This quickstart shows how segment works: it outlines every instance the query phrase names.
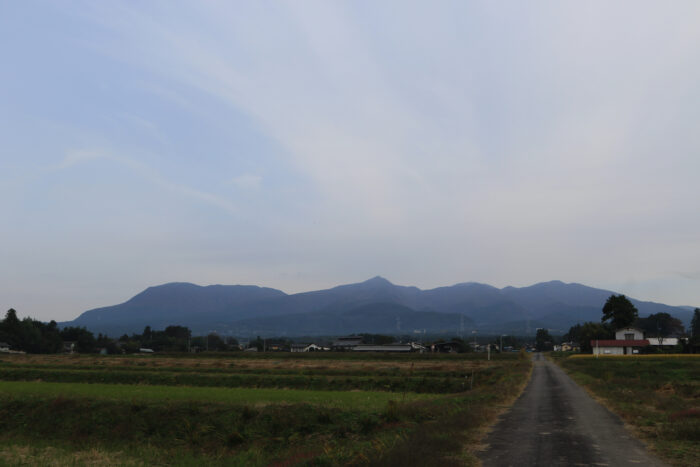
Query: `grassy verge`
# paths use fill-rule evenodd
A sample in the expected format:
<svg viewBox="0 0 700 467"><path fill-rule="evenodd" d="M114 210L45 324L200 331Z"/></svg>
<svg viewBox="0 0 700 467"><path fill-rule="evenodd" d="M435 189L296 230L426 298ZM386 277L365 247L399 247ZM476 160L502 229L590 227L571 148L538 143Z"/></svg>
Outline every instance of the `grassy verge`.
<svg viewBox="0 0 700 467"><path fill-rule="evenodd" d="M599 398L628 424L662 457L674 466L700 466L700 379L700 359L686 356L648 356L603 357L598 359L591 356L553 357L572 377Z"/></svg>

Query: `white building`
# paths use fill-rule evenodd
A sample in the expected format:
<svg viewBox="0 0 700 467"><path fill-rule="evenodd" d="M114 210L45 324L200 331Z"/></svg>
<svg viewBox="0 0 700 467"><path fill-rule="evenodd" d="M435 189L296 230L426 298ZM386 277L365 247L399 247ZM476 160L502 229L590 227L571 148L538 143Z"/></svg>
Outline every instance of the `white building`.
<svg viewBox="0 0 700 467"><path fill-rule="evenodd" d="M643 331L639 330L640 329L630 327L626 327L616 331L615 336L615 340L643 340L644 336Z"/></svg>
<svg viewBox="0 0 700 467"><path fill-rule="evenodd" d="M590 340L594 355L629 355L639 353L640 348L650 345L650 341L645 339L642 331L635 328L627 327L616 331L615 340Z"/></svg>

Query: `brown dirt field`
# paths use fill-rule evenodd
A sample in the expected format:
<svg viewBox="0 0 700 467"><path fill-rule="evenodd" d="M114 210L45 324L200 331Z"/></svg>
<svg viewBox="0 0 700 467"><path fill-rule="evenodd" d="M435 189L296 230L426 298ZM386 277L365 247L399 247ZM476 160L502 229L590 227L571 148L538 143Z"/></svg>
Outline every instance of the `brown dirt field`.
<svg viewBox="0 0 700 467"><path fill-rule="evenodd" d="M293 358L273 359L247 359L239 357L230 359L220 358L175 358L171 357L161 358L150 355L137 355L126 357L71 355L18 355L0 355L0 362L40 365L66 365L106 367L115 366L127 367L131 366L155 368L215 368L264 370L275 369L298 370L321 370L325 369L367 371L393 371L408 372L412 369L416 371L460 371L483 368L498 363L479 360L431 361L403 361L320 359Z"/></svg>

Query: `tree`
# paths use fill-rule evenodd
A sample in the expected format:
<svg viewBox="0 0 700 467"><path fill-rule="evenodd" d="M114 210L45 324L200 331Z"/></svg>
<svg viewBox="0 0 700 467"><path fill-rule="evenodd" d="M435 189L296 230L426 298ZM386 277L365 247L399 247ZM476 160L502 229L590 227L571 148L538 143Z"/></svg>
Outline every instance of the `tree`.
<svg viewBox="0 0 700 467"><path fill-rule="evenodd" d="M623 295L611 295L607 300L602 310L603 314L601 321L605 323L610 322L614 329L619 329L631 325L637 319L638 311L634 305Z"/></svg>
<svg viewBox="0 0 700 467"><path fill-rule="evenodd" d="M690 333L689 346L689 351L693 354L699 345L700 347L700 308L695 308L692 320L691 321Z"/></svg>
<svg viewBox="0 0 700 467"><path fill-rule="evenodd" d="M693 317L691 323L691 336L694 341L700 341L700 308L695 308Z"/></svg>
<svg viewBox="0 0 700 467"><path fill-rule="evenodd" d="M7 342L12 348L18 347L20 343L20 333L21 323L16 314L15 310L11 308L6 313L5 319L0 324L0 339Z"/></svg>
<svg viewBox="0 0 700 467"><path fill-rule="evenodd" d="M547 351L553 349L553 340L547 329L539 328L536 335L536 344L535 346L537 351Z"/></svg>
<svg viewBox="0 0 700 467"><path fill-rule="evenodd" d="M95 352L96 341L94 335L84 327L65 327L60 332L61 338L65 341L72 341L76 342L76 350L80 353L90 353Z"/></svg>
<svg viewBox="0 0 700 467"><path fill-rule="evenodd" d="M658 338L673 336L678 336L684 334L685 330L682 322L668 313L660 312L661 313L652 314L646 318L639 318L635 324L645 333L645 336L649 337L654 336Z"/></svg>
<svg viewBox="0 0 700 467"><path fill-rule="evenodd" d="M172 325L166 327L164 331L165 335L178 339L184 340L188 339L191 335L190 329L184 326Z"/></svg>
<svg viewBox="0 0 700 467"><path fill-rule="evenodd" d="M614 339L614 332L610 327L604 324L593 322L586 322L582 324L578 324L570 328L569 332L565 336L565 340L570 340L579 344L582 352L591 352L592 348L591 341L598 340Z"/></svg>
<svg viewBox="0 0 700 467"><path fill-rule="evenodd" d="M209 333L206 338L207 340L206 345L208 350L215 351L223 351L227 350L227 346L225 342L218 334L214 333Z"/></svg>
<svg viewBox="0 0 700 467"><path fill-rule="evenodd" d="M146 325L144 329L142 336L143 342L145 344L149 344L151 341L153 332L150 326Z"/></svg>
<svg viewBox="0 0 700 467"><path fill-rule="evenodd" d="M572 342L580 344L582 326L580 323L571 327L567 333L562 336L562 340L565 342Z"/></svg>

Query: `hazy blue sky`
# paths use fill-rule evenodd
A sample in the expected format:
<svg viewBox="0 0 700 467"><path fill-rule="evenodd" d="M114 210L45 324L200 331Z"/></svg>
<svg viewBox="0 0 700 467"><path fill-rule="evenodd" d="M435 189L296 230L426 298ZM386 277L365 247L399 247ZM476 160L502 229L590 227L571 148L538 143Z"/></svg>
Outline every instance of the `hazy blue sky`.
<svg viewBox="0 0 700 467"><path fill-rule="evenodd" d="M555 279L612 289L640 298L678 305L700 304L700 2L372 1L218 1L48 2L0 0L0 305L40 319L70 320L86 309L124 301L146 287L170 281L265 285L292 293L360 281L379 274L399 284L427 288L467 281L520 286Z"/></svg>

